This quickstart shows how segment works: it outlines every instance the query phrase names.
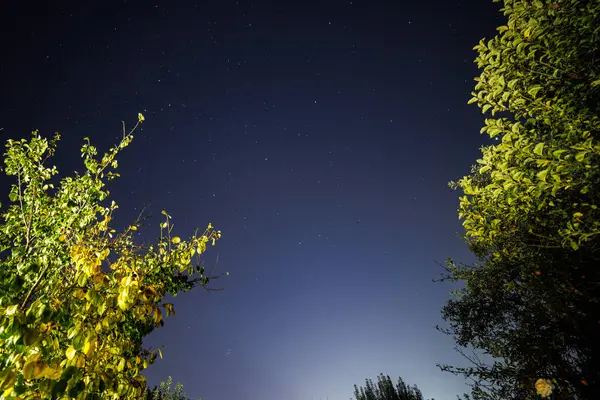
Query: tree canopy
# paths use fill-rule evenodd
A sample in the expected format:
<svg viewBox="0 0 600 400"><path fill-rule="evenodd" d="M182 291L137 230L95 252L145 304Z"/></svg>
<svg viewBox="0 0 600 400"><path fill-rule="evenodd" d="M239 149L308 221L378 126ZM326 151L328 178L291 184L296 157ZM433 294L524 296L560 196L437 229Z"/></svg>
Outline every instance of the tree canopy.
<svg viewBox="0 0 600 400"><path fill-rule="evenodd" d="M474 366L468 368L442 367L446 370L472 378L474 386L472 396L477 399L514 399L537 398L542 382L535 386L539 379L551 381L554 398L584 399L597 398L600 393L600 294L598 262L600 258L599 170L600 150L600 2L578 0L505 0L502 11L507 18L506 25L498 27L498 35L488 41L482 39L475 48L478 52L476 62L481 70L470 103L476 103L484 113L491 113L481 131L498 140L496 144L483 147L481 157L468 175L450 185L464 193L460 198L459 215L465 229L464 239L480 261L470 266L448 261L446 279L465 283L444 308L443 315L449 326L445 332L454 336L460 350L471 347L493 357L491 365L468 355Z"/></svg>
<svg viewBox="0 0 600 400"><path fill-rule="evenodd" d="M377 381L376 385L371 379L365 379L365 387L354 385L354 394L355 400L424 400L421 392L416 385L414 386L409 386L399 377L396 385L394 385L389 375L387 376L381 374L377 377Z"/></svg>
<svg viewBox="0 0 600 400"><path fill-rule="evenodd" d="M131 143L134 131L145 119L140 113L137 123L128 134L123 128L123 139L100 158L87 137L80 153L86 168L85 173L63 178L55 187L52 179L58 172L55 166L45 165L55 153L60 134L49 141L34 131L30 140L7 140L4 172L16 180L9 193L10 204L1 215L4 221L0 227L0 388L3 398L140 398L146 388L145 379L140 373L160 355L160 349L152 351L142 347L142 338L155 328L164 325L163 318L175 312L173 304L164 302L165 296L208 284L211 279L193 259L205 252L208 244L214 244L222 235L210 225L185 241L174 235L171 216L164 210L158 243L154 246L135 245L134 234L141 225L140 217L121 233L112 227L113 214L118 207L114 201L110 202L106 182L118 177L116 155Z"/></svg>
<svg viewBox="0 0 600 400"><path fill-rule="evenodd" d="M186 393L183 390L183 385L178 382L173 391L171 388L172 382L172 378L173 377L169 376L166 381L162 382L152 390L147 389L145 400L189 400ZM197 400L201 400L200 396Z"/></svg>

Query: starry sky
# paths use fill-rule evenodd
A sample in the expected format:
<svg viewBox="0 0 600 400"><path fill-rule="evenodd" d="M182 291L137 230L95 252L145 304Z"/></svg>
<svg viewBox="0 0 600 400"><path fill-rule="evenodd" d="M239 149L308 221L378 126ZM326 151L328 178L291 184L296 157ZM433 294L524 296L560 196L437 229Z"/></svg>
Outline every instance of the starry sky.
<svg viewBox="0 0 600 400"><path fill-rule="evenodd" d="M176 235L186 237L210 222L223 231L223 239L204 256L206 265L231 274L214 283L224 291L210 294L199 289L173 299L177 313L145 340L148 347L164 345L163 358L143 373L152 387L171 375L191 397L207 400L348 400L355 385L382 372L419 386L427 398L451 399L466 390L463 379L440 372L435 363L463 363L451 340L433 328L442 321L440 311L453 287L431 281L442 272L439 264L449 256L467 262L473 258L456 234L462 230L457 215L458 195L446 183L467 174L487 139L478 133L484 118L477 107L467 105L477 72L472 48L482 37L491 37L503 20L498 4L490 0L444 1L337 0L281 1L160 1L46 2L42 1L1 2L0 15L2 54L0 61L0 140L28 137L34 128L49 137L57 130L64 136L54 161L63 175L84 170L78 151L87 135L102 153L120 140L122 119L133 126L140 111L147 119L119 160L121 177L109 187L120 208L115 215L115 228L125 228L148 202L151 217L140 233L140 241L152 242L159 235L160 211L165 208L173 217ZM0 184L7 195L8 178L2 176Z"/></svg>

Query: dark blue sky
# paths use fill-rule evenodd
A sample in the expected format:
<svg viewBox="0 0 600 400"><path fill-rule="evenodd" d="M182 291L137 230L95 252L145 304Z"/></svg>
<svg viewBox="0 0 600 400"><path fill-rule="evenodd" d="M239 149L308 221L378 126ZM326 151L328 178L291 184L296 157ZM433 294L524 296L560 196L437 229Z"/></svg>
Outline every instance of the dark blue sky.
<svg viewBox="0 0 600 400"><path fill-rule="evenodd" d="M451 287L431 281L442 271L436 263L450 256L469 262L472 258L456 234L462 229L456 213L458 195L446 183L468 173L486 139L478 133L484 120L476 106L467 106L477 73L472 47L483 37L491 37L503 19L492 0L448 1L333 0L309 1L129 1L92 2L3 2L0 11L2 54L0 66L0 139L27 137L33 128L48 136L59 130L63 136L55 162L64 175L83 168L78 150L87 135L103 152L119 140L122 119L134 124L138 111L146 115L146 123L119 158L121 178L109 187L120 206L115 227L125 227L149 201L153 219L140 232L140 240L151 241L159 234L160 210L167 209L173 217L176 235L184 237L211 221L225 236L203 259L210 267L219 255L218 271L231 273L215 284L226 290L210 294L198 290L175 298L176 315L147 339L148 346L166 345L163 358L145 372L151 386L172 375L190 396L211 400L277 400L350 399L354 386L382 372L418 385L427 397L450 400L465 390L462 379L440 372L435 363L462 362L449 338L434 330Z"/></svg>

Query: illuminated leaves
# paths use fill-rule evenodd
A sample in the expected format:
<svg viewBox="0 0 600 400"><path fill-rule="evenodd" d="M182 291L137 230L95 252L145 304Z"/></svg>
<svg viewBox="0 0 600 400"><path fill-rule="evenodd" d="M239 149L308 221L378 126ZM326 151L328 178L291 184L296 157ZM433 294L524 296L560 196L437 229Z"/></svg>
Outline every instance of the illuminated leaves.
<svg viewBox="0 0 600 400"><path fill-rule="evenodd" d="M173 315L177 314L176 313L174 307L172 303L163 303L163 307L164 307L166 312L166 316Z"/></svg>
<svg viewBox="0 0 600 400"><path fill-rule="evenodd" d="M539 394L542 398L546 398L550 397L553 391L553 387L552 382L546 379L538 379L535 384L535 388L538 395Z"/></svg>
<svg viewBox="0 0 600 400"><path fill-rule="evenodd" d="M97 343L95 335L88 335L85 340L83 346L82 350L84 354L88 356L92 354L95 350L97 345Z"/></svg>
<svg viewBox="0 0 600 400"><path fill-rule="evenodd" d="M33 379L39 379L44 377L45 373L48 368L48 366L44 361L40 360L35 360L37 361L32 361L25 364L22 371L23 377L28 380Z"/></svg>
<svg viewBox="0 0 600 400"><path fill-rule="evenodd" d="M106 201L109 195L104 182L118 176L113 170L117 168L116 154L129 145L133 131L124 134L122 141L101 157L86 137L80 153L87 170L83 174L63 178L50 195L48 190L55 187L47 181L59 172L43 163L54 153L59 134L51 142L34 132L30 140L8 141L5 161L7 174L18 177L8 196L15 202L5 212L0 230L13 248L0 263L0 338L2 365L0 372L0 395L14 399L17 389L21 398L37 397L33 393L42 393L42 398L78 397L81 393L89 397L92 390L100 391L109 398L139 398L146 382L140 373L156 359L155 355L142 350L143 339L152 329L164 325L161 305L168 316L176 314L172 303L160 304L167 294L173 295L210 281L203 270L194 277L192 257L199 257L206 249L205 243L222 237L210 224L202 235L185 240L171 234L174 225L170 222L171 216L164 211L165 221L160 227L167 230L157 245L145 250L134 242L134 236L141 224L140 220L132 222L122 234L112 228L113 214L118 208L114 201ZM176 272L190 268L188 277ZM102 266L110 266L111 273L104 273ZM140 112L137 124L146 120ZM118 371L120 375L111 375L107 371Z"/></svg>
<svg viewBox="0 0 600 400"><path fill-rule="evenodd" d="M16 314L19 306L16 304L6 307L5 311L5 315L8 316L12 316Z"/></svg>
<svg viewBox="0 0 600 400"><path fill-rule="evenodd" d="M596 133L600 131L598 112L599 68L598 58L590 57L600 46L598 31L599 2L553 2L519 1L505 2L503 10L507 21L490 40L481 40L475 49L478 53L475 61L480 69L469 103L476 104L487 117L480 132L496 140L481 149L481 156L469 174L450 186L462 190L458 214L465 229L465 239L481 263L471 268L450 267L452 281L463 281L466 287L445 309L447 320L456 328L453 332L461 345L475 348L504 361L494 362L490 368L454 369L472 378L476 376L489 383L489 376L495 376L503 390L496 398L524 398L521 387L511 387L509 374L513 365L519 369L520 383L526 378L528 391L535 397L534 385L540 370L563 374L559 397L587 398L594 396L574 384L568 387L564 382L589 367L581 361L561 362L577 353L582 360L597 350L597 338L571 327L596 325L597 317L588 318L582 310L593 309L599 300L596 292L574 270L587 269L585 276L594 275L593 281L599 281L597 265L600 231L599 192L594 189L600 179L600 144ZM549 397L548 381L539 380L538 394ZM566 344L558 345L566 337L578 338Z"/></svg>
<svg viewBox="0 0 600 400"><path fill-rule="evenodd" d="M75 356L77 351L76 350L72 345L70 346L69 346L65 352L65 354L68 360L72 360Z"/></svg>
<svg viewBox="0 0 600 400"><path fill-rule="evenodd" d="M162 313L158 307L155 307L154 310L153 317L153 321L156 327L160 327L161 325L162 317Z"/></svg>

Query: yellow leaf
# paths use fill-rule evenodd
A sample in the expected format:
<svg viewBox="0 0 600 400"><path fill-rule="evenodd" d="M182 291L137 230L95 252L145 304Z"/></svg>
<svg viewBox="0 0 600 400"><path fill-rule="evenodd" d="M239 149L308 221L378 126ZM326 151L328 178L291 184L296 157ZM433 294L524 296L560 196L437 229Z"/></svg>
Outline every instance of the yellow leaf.
<svg viewBox="0 0 600 400"><path fill-rule="evenodd" d="M23 377L27 380L29 380L33 378L33 376L34 366L35 362L29 362L25 364L22 371Z"/></svg>
<svg viewBox="0 0 600 400"><path fill-rule="evenodd" d="M538 379L535 384L535 387L537 392L542 398L546 398L550 396L551 395L553 390L553 386L551 382L549 380L543 379Z"/></svg>
<svg viewBox="0 0 600 400"><path fill-rule="evenodd" d="M137 227L135 226L130 226L130 230L135 231L137 230Z"/></svg>
<svg viewBox="0 0 600 400"><path fill-rule="evenodd" d="M4 398L8 398L6 396L11 394L13 386L17 379L17 375L16 371L4 370L1 373L2 379L0 387L3 388L1 389L7 388L4 393Z"/></svg>
<svg viewBox="0 0 600 400"><path fill-rule="evenodd" d="M18 305L14 305L7 307L5 310L5 315L8 316L14 315L17 311L18 309Z"/></svg>
<svg viewBox="0 0 600 400"><path fill-rule="evenodd" d="M145 119L144 115L142 113L138 113L138 120L140 123L144 121Z"/></svg>
<svg viewBox="0 0 600 400"><path fill-rule="evenodd" d="M65 353L68 360L72 360L76 353L76 351L74 347L73 346L69 346L69 347L66 351L66 353Z"/></svg>
<svg viewBox="0 0 600 400"><path fill-rule="evenodd" d="M84 354L89 356L92 352L93 353L96 347L96 341L92 338L94 337L87 337L84 343L83 350Z"/></svg>
<svg viewBox="0 0 600 400"><path fill-rule="evenodd" d="M48 366L47 365L44 361L36 361L34 364L34 368L33 375L34 379L38 379L44 376L46 370Z"/></svg>
<svg viewBox="0 0 600 400"><path fill-rule="evenodd" d="M78 354L76 357L75 365L79 368L83 368L85 365L85 357L82 355L84 354Z"/></svg>
<svg viewBox="0 0 600 400"><path fill-rule="evenodd" d="M122 372L124 370L125 366L125 358L120 358L119 362L117 366L117 370L120 372Z"/></svg>
<svg viewBox="0 0 600 400"><path fill-rule="evenodd" d="M47 367L44 373L45 377L51 380L59 380L62 374L62 370L58 364L54 364L54 365Z"/></svg>
<svg viewBox="0 0 600 400"><path fill-rule="evenodd" d="M172 239L172 243L176 244L179 243L180 243L181 239L178 237L173 237Z"/></svg>
<svg viewBox="0 0 600 400"><path fill-rule="evenodd" d="M66 240L66 236L67 235L63 234L59 237L59 241L62 242Z"/></svg>
<svg viewBox="0 0 600 400"><path fill-rule="evenodd" d="M160 326L160 322L162 319L162 313L158 307L156 307L154 311L154 315L153 316L154 322L157 327Z"/></svg>
<svg viewBox="0 0 600 400"><path fill-rule="evenodd" d="M123 291L119 294L117 303L119 308L124 311L127 309L127 295L128 295L127 291Z"/></svg>

